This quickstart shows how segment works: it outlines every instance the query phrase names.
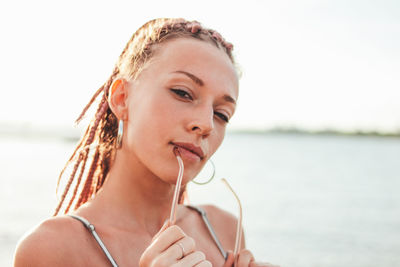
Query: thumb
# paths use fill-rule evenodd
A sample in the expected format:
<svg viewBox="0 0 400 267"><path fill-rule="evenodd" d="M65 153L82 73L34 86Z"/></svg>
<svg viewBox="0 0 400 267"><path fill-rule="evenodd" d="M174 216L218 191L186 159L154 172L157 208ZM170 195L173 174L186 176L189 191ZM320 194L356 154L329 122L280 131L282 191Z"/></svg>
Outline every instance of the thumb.
<svg viewBox="0 0 400 267"><path fill-rule="evenodd" d="M154 236L152 239L152 242L159 237L162 232L166 229L171 226L170 221L171 220L166 220L162 227L160 229Z"/></svg>
<svg viewBox="0 0 400 267"><path fill-rule="evenodd" d="M228 255L226 260L223 266L224 267L229 267L233 266L234 260L235 258L232 251L228 251Z"/></svg>

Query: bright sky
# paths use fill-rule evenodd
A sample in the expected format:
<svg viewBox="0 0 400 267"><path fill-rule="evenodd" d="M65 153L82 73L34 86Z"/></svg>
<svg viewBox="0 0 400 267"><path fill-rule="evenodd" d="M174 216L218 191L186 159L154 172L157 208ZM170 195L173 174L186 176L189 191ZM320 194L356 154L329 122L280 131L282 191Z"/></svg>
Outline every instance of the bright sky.
<svg viewBox="0 0 400 267"><path fill-rule="evenodd" d="M1 1L0 8L1 40L0 45L0 74L2 102L0 113L0 121L25 122L50 125L71 125L93 93L108 77L118 56L133 32L147 20L157 17L183 17L200 21L206 26L217 29L229 41L235 44L235 53L243 71L238 109L230 127L261 128L290 125L311 129L320 129L325 127L347 130L355 129L393 131L400 129L400 1L333 0L219 1L169 1L57 1L26 1Z"/></svg>

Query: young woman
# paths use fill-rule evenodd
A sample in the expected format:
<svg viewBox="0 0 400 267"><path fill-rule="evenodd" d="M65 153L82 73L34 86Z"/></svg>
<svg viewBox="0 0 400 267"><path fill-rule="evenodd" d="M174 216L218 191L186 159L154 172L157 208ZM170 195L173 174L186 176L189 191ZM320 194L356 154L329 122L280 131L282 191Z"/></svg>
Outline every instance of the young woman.
<svg viewBox="0 0 400 267"><path fill-rule="evenodd" d="M180 202L182 203L186 184L197 175L223 141L227 123L234 113L238 94L238 75L231 52L233 48L216 31L204 28L197 22L191 22L181 19L156 19L145 24L134 34L123 51L108 81L97 91L77 121L79 121L96 98L100 101L96 114L67 164L71 163L71 176L67 182L55 214L64 213L47 220L25 236L18 246L14 266L231 266L236 256L236 266L272 266L255 262L251 253L244 248L235 256L224 252L233 250L235 244L236 220L232 215L213 206L193 207L178 205L175 225L168 220L179 168L176 153L183 159L184 169Z"/></svg>

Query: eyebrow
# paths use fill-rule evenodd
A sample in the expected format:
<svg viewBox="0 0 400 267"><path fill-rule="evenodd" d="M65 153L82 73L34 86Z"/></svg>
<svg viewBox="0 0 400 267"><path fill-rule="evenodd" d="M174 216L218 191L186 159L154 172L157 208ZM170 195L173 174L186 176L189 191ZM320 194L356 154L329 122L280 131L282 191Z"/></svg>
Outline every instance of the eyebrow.
<svg viewBox="0 0 400 267"><path fill-rule="evenodd" d="M233 104L236 105L236 101L230 96L228 95L224 95L223 98L224 100Z"/></svg>
<svg viewBox="0 0 400 267"><path fill-rule="evenodd" d="M188 72L184 71L182 71L178 70L178 71L173 72L175 73L179 73L183 74L187 76L191 79L197 84L201 86L205 85L204 84L204 83L201 79L194 75Z"/></svg>
<svg viewBox="0 0 400 267"><path fill-rule="evenodd" d="M204 82L199 78L193 74L190 73L185 71L178 70L173 73L180 73L185 75L191 79L194 82L200 86L204 86ZM233 104L236 105L236 101L230 96L225 94L223 97L224 100Z"/></svg>

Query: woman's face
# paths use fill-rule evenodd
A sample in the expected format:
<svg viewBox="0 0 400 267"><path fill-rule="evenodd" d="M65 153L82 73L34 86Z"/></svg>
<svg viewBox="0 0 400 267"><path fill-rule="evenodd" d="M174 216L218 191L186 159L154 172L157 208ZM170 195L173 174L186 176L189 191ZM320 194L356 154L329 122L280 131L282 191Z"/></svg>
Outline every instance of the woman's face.
<svg viewBox="0 0 400 267"><path fill-rule="evenodd" d="M166 182L174 183L178 173L178 164L173 152L174 145L179 145L185 169L182 183L186 183L197 175L207 161L215 152L223 140L227 123L234 113L235 105L238 95L238 77L233 65L227 55L221 50L209 43L198 40L186 38L178 38L164 43L158 47L151 61L140 74L137 79L128 83L128 111L123 142L124 149L128 150L127 154L133 157L136 162Z"/></svg>

